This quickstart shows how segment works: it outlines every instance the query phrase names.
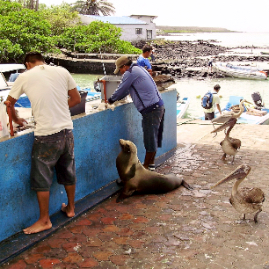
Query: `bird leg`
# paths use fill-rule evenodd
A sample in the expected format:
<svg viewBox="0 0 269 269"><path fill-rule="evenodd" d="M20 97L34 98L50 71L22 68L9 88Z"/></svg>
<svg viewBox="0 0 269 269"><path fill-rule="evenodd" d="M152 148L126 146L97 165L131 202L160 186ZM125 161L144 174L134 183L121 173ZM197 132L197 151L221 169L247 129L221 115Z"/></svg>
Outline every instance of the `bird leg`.
<svg viewBox="0 0 269 269"><path fill-rule="evenodd" d="M235 156L234 154L233 159L231 163L233 166L234 162Z"/></svg>
<svg viewBox="0 0 269 269"><path fill-rule="evenodd" d="M221 160L225 161L226 157L226 153L224 153L221 159Z"/></svg>
<svg viewBox="0 0 269 269"><path fill-rule="evenodd" d="M254 222L257 223L259 221L257 220L258 214L263 210L259 210L255 215L254 218Z"/></svg>
<svg viewBox="0 0 269 269"><path fill-rule="evenodd" d="M242 220L243 220L247 219L245 218L245 214L243 214Z"/></svg>

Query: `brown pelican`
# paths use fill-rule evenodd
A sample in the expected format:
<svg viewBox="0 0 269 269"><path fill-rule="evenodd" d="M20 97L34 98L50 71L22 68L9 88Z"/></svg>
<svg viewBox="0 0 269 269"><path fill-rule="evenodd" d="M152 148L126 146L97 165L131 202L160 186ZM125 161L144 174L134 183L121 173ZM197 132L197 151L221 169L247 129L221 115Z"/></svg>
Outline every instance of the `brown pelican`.
<svg viewBox="0 0 269 269"><path fill-rule="evenodd" d="M232 189L231 196L229 200L231 204L238 212L243 213L243 219L245 219L245 214L250 213L255 213L254 218L255 223L257 223L257 219L258 215L262 210L262 203L264 202L265 198L264 192L258 188L249 188L245 187L238 189L238 187L242 181L246 178L250 171L251 167L247 165L239 165L236 170L226 177L215 184L211 189L212 189L219 185L233 179L237 179Z"/></svg>
<svg viewBox="0 0 269 269"><path fill-rule="evenodd" d="M216 133L225 129L229 126L229 127L224 139L220 144L224 153L222 159L224 162L226 158L226 155L232 155L233 157L232 164L234 163L234 159L236 154L240 148L241 146L241 142L240 140L235 138L229 137L229 135L232 129L236 123L237 119L235 118L231 118L222 125L212 131L211 133Z"/></svg>
<svg viewBox="0 0 269 269"><path fill-rule="evenodd" d="M222 114L215 118L210 121L213 123L213 127L214 125L214 123L224 123L228 120L232 118L238 119L244 111L244 108L243 103L247 103L251 104L251 103L244 99L240 101L239 108L240 109L239 112L229 111L224 111Z"/></svg>

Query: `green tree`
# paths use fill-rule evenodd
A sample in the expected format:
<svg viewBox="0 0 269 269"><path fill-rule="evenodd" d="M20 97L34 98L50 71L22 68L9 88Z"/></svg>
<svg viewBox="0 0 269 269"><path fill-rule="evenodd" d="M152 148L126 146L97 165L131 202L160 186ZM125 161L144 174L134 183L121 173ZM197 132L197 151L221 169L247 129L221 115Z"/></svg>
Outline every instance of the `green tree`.
<svg viewBox="0 0 269 269"><path fill-rule="evenodd" d="M94 21L88 25L78 25L74 27L69 28L60 36L59 41L60 46L65 47L67 50L85 53L99 53L100 51L108 53L141 53L141 50L134 47L131 43L126 41L120 40L121 33L121 29L111 24L98 21Z"/></svg>
<svg viewBox="0 0 269 269"><path fill-rule="evenodd" d="M2 48L0 52L0 59L7 61L11 59L16 60L23 56L27 52L34 50L43 52L52 51L55 46L56 39L53 37L51 37L51 33L50 26L49 22L43 19L38 12L29 9L23 8L20 4L8 1L9 0L0 0L0 14L1 18L0 25L0 40L2 40L1 46L6 46L5 50Z"/></svg>
<svg viewBox="0 0 269 269"><path fill-rule="evenodd" d="M115 9L113 5L113 4L105 0L79 0L73 4L73 9L77 11L81 14L90 15L99 15L101 14L105 16L108 16L115 13Z"/></svg>
<svg viewBox="0 0 269 269"><path fill-rule="evenodd" d="M39 7L39 0L14 0L14 2L18 2L19 3L25 8L27 8L32 9L37 11Z"/></svg>
<svg viewBox="0 0 269 269"><path fill-rule="evenodd" d="M80 23L80 18L77 11L74 12L69 4L65 3L64 3L58 6L51 6L50 8L41 6L43 7L40 8L40 12L43 16L43 18L50 22L51 28L52 35L53 35L57 36L62 34L67 28L74 26Z"/></svg>

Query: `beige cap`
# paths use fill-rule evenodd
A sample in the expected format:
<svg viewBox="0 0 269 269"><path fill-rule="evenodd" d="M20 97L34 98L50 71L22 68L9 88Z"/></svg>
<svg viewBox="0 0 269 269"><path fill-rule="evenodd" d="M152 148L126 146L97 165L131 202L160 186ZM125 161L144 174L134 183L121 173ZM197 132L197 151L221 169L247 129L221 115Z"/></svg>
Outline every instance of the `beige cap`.
<svg viewBox="0 0 269 269"><path fill-rule="evenodd" d="M123 66L129 62L131 60L126 56L122 56L115 61L116 68L114 72L114 74L117 74L122 66Z"/></svg>

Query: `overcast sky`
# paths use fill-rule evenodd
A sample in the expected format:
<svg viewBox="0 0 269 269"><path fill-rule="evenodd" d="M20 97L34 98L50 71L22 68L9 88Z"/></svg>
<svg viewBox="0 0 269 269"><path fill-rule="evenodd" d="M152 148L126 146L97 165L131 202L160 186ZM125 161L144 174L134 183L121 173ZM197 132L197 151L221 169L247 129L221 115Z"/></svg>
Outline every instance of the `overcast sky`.
<svg viewBox="0 0 269 269"><path fill-rule="evenodd" d="M175 0L167 0L163 1L153 0L107 0L114 5L116 12L113 16L128 16L133 14L140 15L154 15L159 17L153 21L158 25L181 26L217 27L221 27L236 31L259 32L269 32L268 14L269 6L269 1L267 0L252 1L240 0L227 0L223 1L217 0L187 0L183 1ZM44 3L48 5L56 5L61 4L63 0L41 0L40 3ZM74 3L74 0L64 0L66 3Z"/></svg>

